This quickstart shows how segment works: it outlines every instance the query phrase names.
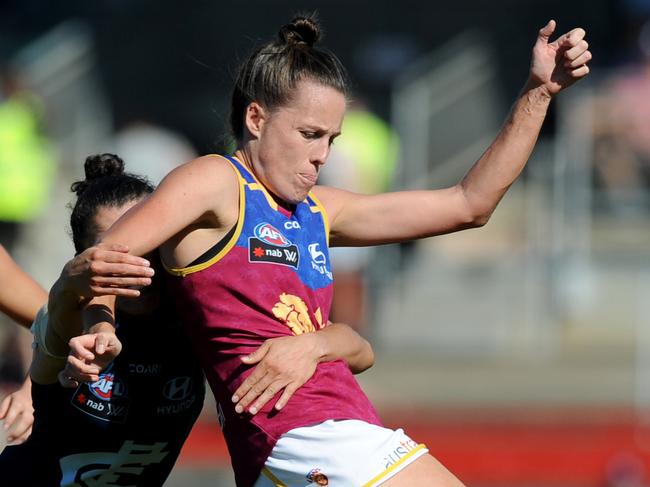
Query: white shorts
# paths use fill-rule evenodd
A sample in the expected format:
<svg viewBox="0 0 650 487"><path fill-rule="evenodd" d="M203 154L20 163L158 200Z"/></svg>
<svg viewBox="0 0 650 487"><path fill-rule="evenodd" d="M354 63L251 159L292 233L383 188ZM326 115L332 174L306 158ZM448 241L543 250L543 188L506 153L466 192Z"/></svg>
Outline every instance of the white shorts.
<svg viewBox="0 0 650 487"><path fill-rule="evenodd" d="M267 460L254 487L311 487L327 485L334 487L373 487L381 484L428 451L425 445L416 443L405 434L402 429L392 430L357 420L329 420L313 426L296 428L282 435Z"/></svg>

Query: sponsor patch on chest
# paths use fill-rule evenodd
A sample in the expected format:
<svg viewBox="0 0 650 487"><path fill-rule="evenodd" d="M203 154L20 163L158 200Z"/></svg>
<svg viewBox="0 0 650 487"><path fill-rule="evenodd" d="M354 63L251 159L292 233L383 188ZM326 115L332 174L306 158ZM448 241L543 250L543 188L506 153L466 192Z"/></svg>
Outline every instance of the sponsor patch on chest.
<svg viewBox="0 0 650 487"><path fill-rule="evenodd" d="M289 266L297 269L299 264L300 257L298 247L288 239L277 229L268 223L263 223L256 226L254 232L255 236L249 237L248 243L249 257L249 262L254 263L271 263Z"/></svg>

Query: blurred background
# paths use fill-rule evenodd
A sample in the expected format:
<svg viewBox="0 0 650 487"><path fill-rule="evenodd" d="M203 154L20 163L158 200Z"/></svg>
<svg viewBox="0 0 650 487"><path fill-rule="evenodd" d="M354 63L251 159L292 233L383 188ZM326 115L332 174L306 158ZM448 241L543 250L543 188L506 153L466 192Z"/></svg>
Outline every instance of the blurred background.
<svg viewBox="0 0 650 487"><path fill-rule="evenodd" d="M487 487L638 487L650 485L650 33L650 0L526 1L513 0L436 2L249 0L245 2L110 0L51 2L10 0L0 3L0 236L12 256L47 289L74 252L68 233L70 182L82 178L85 156L106 151L121 154L130 171L147 175L156 183L171 168L200 154L227 151L230 146L227 125L230 89L237 66L258 43L269 39L296 13L317 11L324 29L324 43L338 54L351 73L354 94L343 131L322 174L322 182L368 193L390 189L443 187L456 183L492 140L525 79L535 34L551 17L558 21L560 34L576 26L585 27L594 58L589 78L556 98L527 170L505 198L485 228L404 245L333 253L338 296L333 318L350 323L371 340L377 354L376 365L358 378L389 426L403 426L468 485ZM233 485L226 449L217 427L212 401L208 403L167 486ZM20 374L16 342L29 343L13 324L3 324L0 363L5 378Z"/></svg>

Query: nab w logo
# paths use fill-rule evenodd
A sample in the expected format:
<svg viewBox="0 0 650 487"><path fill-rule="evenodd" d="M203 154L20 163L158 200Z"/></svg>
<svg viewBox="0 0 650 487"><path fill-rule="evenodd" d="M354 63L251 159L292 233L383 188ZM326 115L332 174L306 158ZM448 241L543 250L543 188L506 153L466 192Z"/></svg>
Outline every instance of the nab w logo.
<svg viewBox="0 0 650 487"><path fill-rule="evenodd" d="M254 232L255 236L268 244L281 247L287 247L291 245L291 242L278 230L269 223L261 223L255 227Z"/></svg>
<svg viewBox="0 0 650 487"><path fill-rule="evenodd" d="M293 264L298 262L298 254L297 250L294 250L284 249L285 258L288 262Z"/></svg>
<svg viewBox="0 0 650 487"><path fill-rule="evenodd" d="M164 396L170 400L179 401L188 397L192 392L193 387L192 378L184 376L182 377L177 377L167 382L164 387L163 392Z"/></svg>

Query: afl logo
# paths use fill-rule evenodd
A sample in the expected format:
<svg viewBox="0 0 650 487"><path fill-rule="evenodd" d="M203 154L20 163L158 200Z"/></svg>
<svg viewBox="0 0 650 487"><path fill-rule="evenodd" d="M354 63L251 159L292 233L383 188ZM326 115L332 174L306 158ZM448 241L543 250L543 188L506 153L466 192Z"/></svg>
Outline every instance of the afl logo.
<svg viewBox="0 0 650 487"><path fill-rule="evenodd" d="M100 376L99 380L89 385L89 388L92 393L99 398L105 400L109 400L112 396L113 392L114 380L114 373L107 373L107 374Z"/></svg>
<svg viewBox="0 0 650 487"><path fill-rule="evenodd" d="M269 223L263 223L256 226L254 230L255 236L268 244L275 246L283 247L287 247L291 245L291 242L278 230Z"/></svg>

